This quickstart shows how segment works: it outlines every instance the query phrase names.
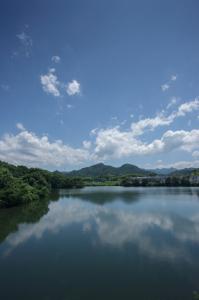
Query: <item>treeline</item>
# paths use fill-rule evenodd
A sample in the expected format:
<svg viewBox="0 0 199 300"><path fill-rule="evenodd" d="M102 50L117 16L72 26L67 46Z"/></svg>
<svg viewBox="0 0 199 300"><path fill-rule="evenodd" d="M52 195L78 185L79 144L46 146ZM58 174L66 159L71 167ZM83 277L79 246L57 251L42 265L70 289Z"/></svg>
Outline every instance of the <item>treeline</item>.
<svg viewBox="0 0 199 300"><path fill-rule="evenodd" d="M195 181L192 180L192 176L174 176L160 177L156 177L144 178L146 177L140 178L135 178L127 176L121 179L120 184L122 186L130 187L131 186L161 186L176 187L180 186L184 187L195 186L199 186L199 182Z"/></svg>
<svg viewBox="0 0 199 300"><path fill-rule="evenodd" d="M82 179L73 177L68 177L62 173L58 172L51 172L44 170L36 168L28 168L24 166L15 166L4 162L0 162L0 207L9 207L27 203L34 201L39 200L46 198L50 194L52 190L56 189L65 188L82 187L83 185Z"/></svg>

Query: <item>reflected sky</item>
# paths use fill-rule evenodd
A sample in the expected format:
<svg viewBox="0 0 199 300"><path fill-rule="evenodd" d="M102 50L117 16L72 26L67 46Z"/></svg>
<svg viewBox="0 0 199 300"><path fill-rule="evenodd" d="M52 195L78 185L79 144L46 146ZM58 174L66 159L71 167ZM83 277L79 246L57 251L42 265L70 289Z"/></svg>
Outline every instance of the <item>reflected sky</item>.
<svg viewBox="0 0 199 300"><path fill-rule="evenodd" d="M129 300L177 300L191 300L193 290L199 290L199 263L198 259L199 247L199 188L149 188L93 187L79 190L61 190L59 199L55 198L48 201L0 211L0 295L2 299L30 300L41 299L55 300L59 299L68 300L102 300L118 300L122 299Z"/></svg>
<svg viewBox="0 0 199 300"><path fill-rule="evenodd" d="M114 247L121 249L128 245L136 246L140 252L155 259L182 260L192 263L197 258L193 255L192 246L199 247L199 206L198 189L170 189L168 194L166 188L148 189L102 188L87 188L83 190L62 191L60 200L56 202L51 202L48 207L48 211L37 223L26 223L18 224L18 228L16 232L9 234L4 241L3 250L2 255L11 255L14 250L31 239L42 240L43 235L47 232L53 236L68 227L72 228L77 225L83 236L88 235L90 239L90 243L92 247L101 247L105 246ZM67 232L64 238L68 239Z"/></svg>

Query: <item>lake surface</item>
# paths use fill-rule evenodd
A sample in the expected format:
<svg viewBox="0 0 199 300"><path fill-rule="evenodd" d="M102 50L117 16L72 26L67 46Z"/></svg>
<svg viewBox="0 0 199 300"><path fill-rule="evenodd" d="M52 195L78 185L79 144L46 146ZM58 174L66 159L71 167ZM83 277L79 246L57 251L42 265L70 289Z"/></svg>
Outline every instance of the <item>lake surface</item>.
<svg viewBox="0 0 199 300"><path fill-rule="evenodd" d="M193 291L199 291L199 188L133 188L111 187L93 187L80 190L62 190L59 196L45 202L32 204L28 206L2 210L0 212L0 300L38 300L42 299L63 300L110 300L114 299L129 300L191 300Z"/></svg>

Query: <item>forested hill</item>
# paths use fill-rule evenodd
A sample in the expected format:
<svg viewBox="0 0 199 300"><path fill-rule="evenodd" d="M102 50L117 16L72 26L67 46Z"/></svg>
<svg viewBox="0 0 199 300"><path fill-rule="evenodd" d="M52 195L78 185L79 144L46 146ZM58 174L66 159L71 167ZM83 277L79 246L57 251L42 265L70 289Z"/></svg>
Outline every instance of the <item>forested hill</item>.
<svg viewBox="0 0 199 300"><path fill-rule="evenodd" d="M79 170L75 170L67 173L66 174L70 176L90 177L111 176L118 176L129 175L146 176L152 173L151 171L148 171L131 164L125 164L120 167L115 167L103 164L104 163L100 163L89 167L83 168Z"/></svg>
<svg viewBox="0 0 199 300"><path fill-rule="evenodd" d="M36 168L28 168L24 166L16 166L0 161L0 207L9 207L34 201L40 201L48 196L53 189L65 188L80 187L83 185L81 179L78 178L68 177L62 173L58 172L49 172L49 171Z"/></svg>

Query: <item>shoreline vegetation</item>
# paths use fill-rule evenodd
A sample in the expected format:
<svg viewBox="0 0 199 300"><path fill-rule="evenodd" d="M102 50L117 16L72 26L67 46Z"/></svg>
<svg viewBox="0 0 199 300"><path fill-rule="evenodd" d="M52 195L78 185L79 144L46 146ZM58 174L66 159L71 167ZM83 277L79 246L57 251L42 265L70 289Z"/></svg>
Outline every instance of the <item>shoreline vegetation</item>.
<svg viewBox="0 0 199 300"><path fill-rule="evenodd" d="M28 168L24 166L15 166L4 162L0 162L0 208L4 207L10 207L28 203L35 201L39 201L47 198L53 191L58 189L73 188L79 188L83 187L83 182L81 178L69 177L59 172L52 172L45 170L37 168Z"/></svg>
<svg viewBox="0 0 199 300"><path fill-rule="evenodd" d="M116 168L99 164L78 171L73 171L68 173L55 171L53 172L37 168L28 168L24 166L15 166L5 162L0 162L0 208L6 208L36 201L41 201L49 197L52 192L59 189L78 188L82 188L88 186L119 186L130 187L145 186L149 187L155 186L180 187L199 186L199 170L197 169L185 172L177 172L167 175L159 175L136 167L132 165L124 165L118 169L123 170L123 172L116 174ZM83 174L80 172L83 170Z"/></svg>

